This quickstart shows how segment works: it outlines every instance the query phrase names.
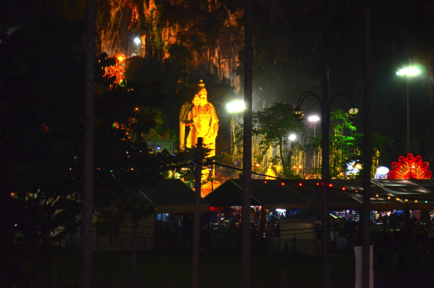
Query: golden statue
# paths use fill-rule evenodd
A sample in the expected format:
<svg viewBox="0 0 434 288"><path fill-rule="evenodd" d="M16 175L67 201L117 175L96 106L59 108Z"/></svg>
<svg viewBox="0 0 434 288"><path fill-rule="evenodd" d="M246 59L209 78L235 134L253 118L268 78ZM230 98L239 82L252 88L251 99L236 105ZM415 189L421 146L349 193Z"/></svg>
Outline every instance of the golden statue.
<svg viewBox="0 0 434 288"><path fill-rule="evenodd" d="M186 147L189 148L196 146L198 137L203 137L203 146L211 150L207 157L215 156L215 144L219 126L219 121L214 107L207 99L207 91L202 79L197 86L202 87L197 94L196 93L191 104L187 102L181 108L179 117L180 123L180 148L182 152ZM185 126L189 126L190 130L187 139L185 139Z"/></svg>

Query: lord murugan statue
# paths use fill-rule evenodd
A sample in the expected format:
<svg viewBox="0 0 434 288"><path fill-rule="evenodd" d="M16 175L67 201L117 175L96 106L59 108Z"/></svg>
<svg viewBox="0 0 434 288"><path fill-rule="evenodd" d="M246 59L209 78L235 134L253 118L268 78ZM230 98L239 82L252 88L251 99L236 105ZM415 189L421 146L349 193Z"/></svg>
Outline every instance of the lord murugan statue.
<svg viewBox="0 0 434 288"><path fill-rule="evenodd" d="M191 148L197 145L197 139L202 136L203 139L203 146L206 148L211 150L207 157L215 156L216 137L217 137L219 125L219 121L214 107L207 99L207 91L202 79L197 86L201 87L199 91L195 96L192 102L186 102L181 108L179 117L180 125L180 150L183 151L187 148ZM187 139L185 135L186 126L190 127Z"/></svg>

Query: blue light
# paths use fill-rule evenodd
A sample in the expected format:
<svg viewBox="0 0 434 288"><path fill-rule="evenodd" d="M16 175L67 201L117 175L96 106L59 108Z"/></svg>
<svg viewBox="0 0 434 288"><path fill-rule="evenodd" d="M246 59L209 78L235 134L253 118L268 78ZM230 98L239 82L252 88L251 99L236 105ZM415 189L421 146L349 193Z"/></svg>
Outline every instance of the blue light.
<svg viewBox="0 0 434 288"><path fill-rule="evenodd" d="M161 150L161 146L157 146L157 150Z"/></svg>

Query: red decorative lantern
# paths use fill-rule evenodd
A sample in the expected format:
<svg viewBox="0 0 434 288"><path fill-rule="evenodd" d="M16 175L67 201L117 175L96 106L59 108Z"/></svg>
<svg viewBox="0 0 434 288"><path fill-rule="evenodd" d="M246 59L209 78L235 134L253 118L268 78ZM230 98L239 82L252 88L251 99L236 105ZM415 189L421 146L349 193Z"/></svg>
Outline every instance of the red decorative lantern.
<svg viewBox="0 0 434 288"><path fill-rule="evenodd" d="M391 179L430 179L432 176L432 172L428 170L429 164L428 162L422 162L421 156L414 157L413 154L409 153L406 158L402 156L399 157L399 161L391 164L393 171L388 172L388 177Z"/></svg>

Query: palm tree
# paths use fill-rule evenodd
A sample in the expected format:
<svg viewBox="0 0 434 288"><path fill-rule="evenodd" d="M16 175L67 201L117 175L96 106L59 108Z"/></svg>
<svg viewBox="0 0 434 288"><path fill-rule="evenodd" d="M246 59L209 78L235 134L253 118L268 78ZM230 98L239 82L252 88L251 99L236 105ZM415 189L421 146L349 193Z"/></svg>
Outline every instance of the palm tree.
<svg viewBox="0 0 434 288"><path fill-rule="evenodd" d="M95 0L87 0L87 7L86 32L86 60L85 83L85 98L84 139L84 151L83 155L84 159L83 182L83 194L82 198L83 202L82 251L82 288L92 287L92 251L93 217L93 181L94 177L93 173L94 167L94 101L95 69L95 57L96 49L95 44L96 12L96 4Z"/></svg>

